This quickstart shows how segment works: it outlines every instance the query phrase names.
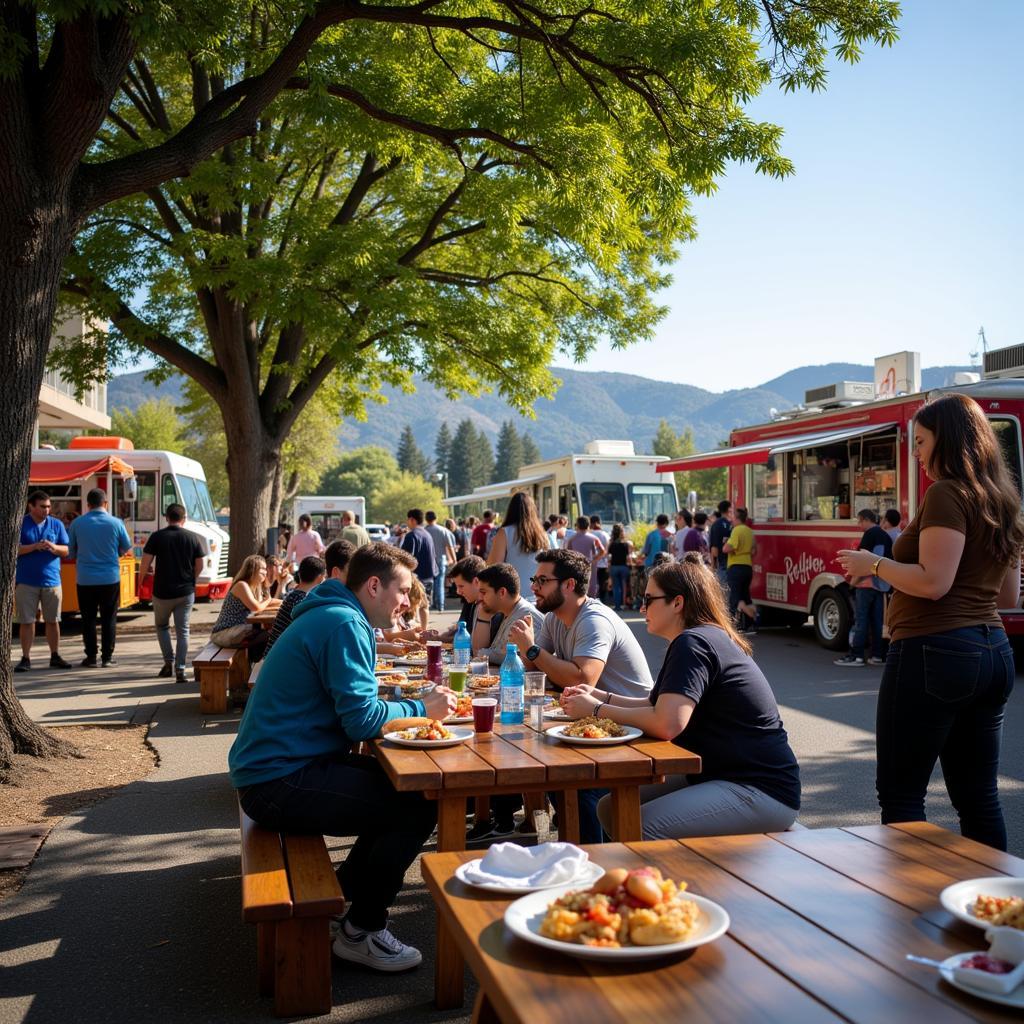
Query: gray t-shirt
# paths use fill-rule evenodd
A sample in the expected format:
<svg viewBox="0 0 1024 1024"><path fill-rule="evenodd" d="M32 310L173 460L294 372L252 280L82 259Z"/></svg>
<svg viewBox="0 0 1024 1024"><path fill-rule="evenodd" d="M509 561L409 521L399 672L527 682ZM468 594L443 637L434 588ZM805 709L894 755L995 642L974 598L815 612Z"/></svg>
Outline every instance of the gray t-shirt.
<svg viewBox="0 0 1024 1024"><path fill-rule="evenodd" d="M533 605L520 597L514 607L503 619L489 647L481 649L476 652L477 657L487 657L492 665L500 665L506 657L509 631L514 622L526 617L532 618L535 636L541 631L544 617Z"/></svg>
<svg viewBox="0 0 1024 1024"><path fill-rule="evenodd" d="M436 559L440 567L442 557L446 559L446 545L450 545L454 549L456 544L454 535L447 528L435 523L424 526L424 528L430 535L433 541Z"/></svg>
<svg viewBox="0 0 1024 1024"><path fill-rule="evenodd" d="M596 599L587 598L571 627L567 628L554 613L547 613L537 642L540 647L562 660L571 660L575 657L586 657L604 661L605 665L597 685L606 692L626 696L646 696L653 687L653 680L645 657L637 639L622 619Z"/></svg>

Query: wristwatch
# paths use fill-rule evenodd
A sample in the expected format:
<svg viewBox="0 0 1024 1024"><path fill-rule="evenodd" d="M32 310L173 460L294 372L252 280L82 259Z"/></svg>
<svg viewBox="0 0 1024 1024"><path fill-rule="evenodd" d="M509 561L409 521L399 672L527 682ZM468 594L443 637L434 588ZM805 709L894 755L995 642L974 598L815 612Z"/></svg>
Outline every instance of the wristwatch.
<svg viewBox="0 0 1024 1024"><path fill-rule="evenodd" d="M532 644L525 652L526 659L532 662L535 662L542 650L540 646L536 644Z"/></svg>

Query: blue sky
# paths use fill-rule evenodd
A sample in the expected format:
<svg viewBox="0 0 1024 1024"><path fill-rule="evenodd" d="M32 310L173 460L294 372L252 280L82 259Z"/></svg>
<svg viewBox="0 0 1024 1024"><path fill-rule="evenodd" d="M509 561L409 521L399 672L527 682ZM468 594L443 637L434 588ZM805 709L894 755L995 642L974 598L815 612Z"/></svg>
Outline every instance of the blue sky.
<svg viewBox="0 0 1024 1024"><path fill-rule="evenodd" d="M923 366L967 363L982 324L991 349L1024 341L1022 263L1024 204L1022 197L1024 67L1019 56L1024 29L1024 0L905 0L900 41L892 48L867 50L859 64L833 66L826 91L817 94L765 92L749 107L752 116L784 126L783 152L795 162L796 174L777 182L746 167L732 167L714 197L695 201L700 239L681 250L672 286L659 297L670 308L654 339L617 353L604 346L588 359L585 369L629 372L721 390L759 384L793 367L836 360L871 362L875 356L905 349L921 351Z"/></svg>

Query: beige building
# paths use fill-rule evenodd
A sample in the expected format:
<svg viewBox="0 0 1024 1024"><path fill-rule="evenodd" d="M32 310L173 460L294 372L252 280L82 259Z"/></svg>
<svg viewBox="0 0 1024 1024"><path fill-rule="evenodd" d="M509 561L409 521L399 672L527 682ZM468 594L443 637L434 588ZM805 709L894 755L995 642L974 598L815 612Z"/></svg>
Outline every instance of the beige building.
<svg viewBox="0 0 1024 1024"><path fill-rule="evenodd" d="M107 414L107 384L96 384L83 395L80 401L76 398L74 387L55 371L46 371L39 394L36 440L34 447L38 447L38 429L71 430L84 433L87 429L109 431L111 424L110 418ZM62 339L79 339L84 336L86 329L81 318L76 316L69 319L55 329L50 345L60 344Z"/></svg>

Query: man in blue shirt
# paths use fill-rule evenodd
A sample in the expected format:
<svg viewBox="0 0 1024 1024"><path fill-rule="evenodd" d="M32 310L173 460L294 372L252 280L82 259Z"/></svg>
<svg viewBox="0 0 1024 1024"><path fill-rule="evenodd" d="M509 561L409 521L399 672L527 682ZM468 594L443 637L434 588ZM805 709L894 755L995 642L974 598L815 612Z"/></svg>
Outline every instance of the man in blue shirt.
<svg viewBox="0 0 1024 1024"><path fill-rule="evenodd" d="M348 564L346 582L331 578L310 591L264 661L228 757L230 776L244 811L264 828L278 831L358 837L337 871L349 908L344 920L333 922L335 956L385 972L405 970L421 963L420 951L399 941L388 929L389 908L402 885L405 874L434 828L438 806L418 792L396 792L376 758L355 754L359 742L378 736L389 721L411 715L443 720L455 706L455 694L437 687L421 700L382 701L377 694L375 628L386 628L408 608L414 558L390 545L378 542L356 550Z"/></svg>
<svg viewBox="0 0 1024 1024"><path fill-rule="evenodd" d="M59 625L61 601L60 559L67 556L69 539L63 523L48 514L52 505L49 497L44 491L35 491L29 496L28 511L23 520L19 542L16 572L16 608L22 652L22 657L14 671L25 672L31 669L30 658L37 612L41 606L51 656L49 665L54 668L72 668L59 654Z"/></svg>
<svg viewBox="0 0 1024 1024"><path fill-rule="evenodd" d="M77 560L77 594L82 623L85 656L81 667L97 667L96 617L99 611L102 644L101 657L103 668L116 663L113 655L116 637L116 619L120 596L120 558L133 548L123 522L107 513L106 493L97 487L87 493L88 512L74 520L69 527L69 555Z"/></svg>
<svg viewBox="0 0 1024 1024"><path fill-rule="evenodd" d="M407 515L408 531L402 538L399 546L416 560L415 574L423 586L429 601L432 596L434 580L439 572L437 555L432 537L423 527L424 513L420 508L409 509Z"/></svg>

